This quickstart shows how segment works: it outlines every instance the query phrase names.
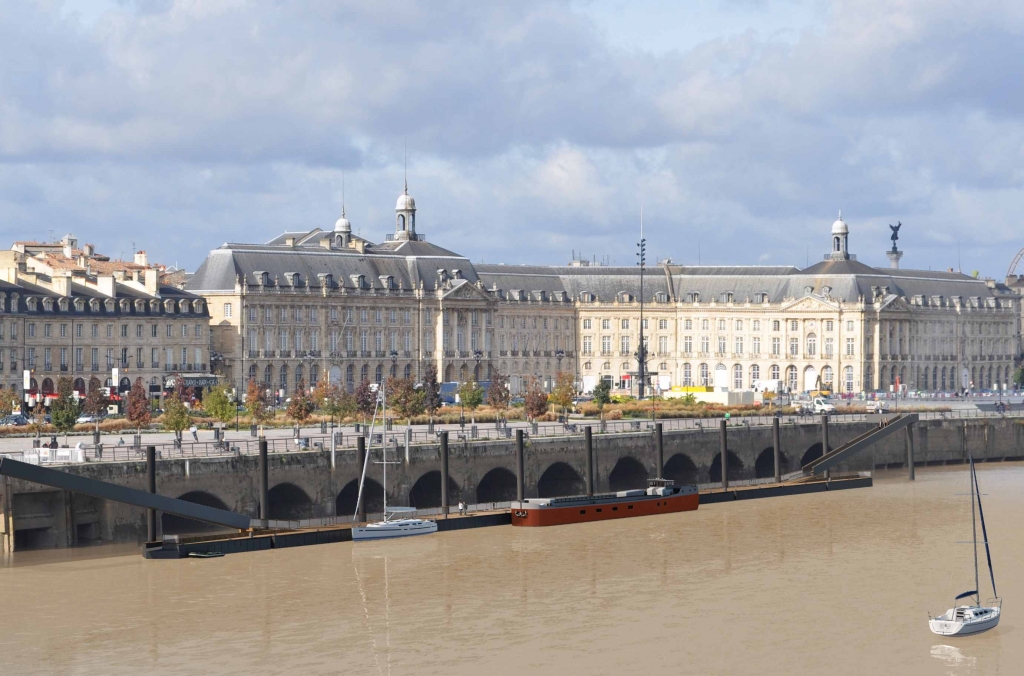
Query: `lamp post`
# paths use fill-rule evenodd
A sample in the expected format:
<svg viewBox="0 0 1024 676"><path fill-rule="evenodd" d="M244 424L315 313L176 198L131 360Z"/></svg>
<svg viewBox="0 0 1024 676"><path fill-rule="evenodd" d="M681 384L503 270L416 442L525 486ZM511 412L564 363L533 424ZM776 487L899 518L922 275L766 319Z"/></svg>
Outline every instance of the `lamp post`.
<svg viewBox="0 0 1024 676"><path fill-rule="evenodd" d="M475 361L475 370L474 372L475 376L474 380L480 380L480 370L479 368L483 353L478 349L473 350L473 351L473 357Z"/></svg>
<svg viewBox="0 0 1024 676"><path fill-rule="evenodd" d="M638 366L638 400L643 400L644 396L646 373L646 347L644 341L644 320L643 316L644 304L644 276L646 264L646 240L643 236L643 212L641 207L640 222L640 240L637 244L638 250L637 254L640 271L640 312L639 343L636 355Z"/></svg>
<svg viewBox="0 0 1024 676"><path fill-rule="evenodd" d="M565 355L565 351L560 349L555 351L555 356L557 361L558 367L558 371L561 372L561 362Z"/></svg>
<svg viewBox="0 0 1024 676"><path fill-rule="evenodd" d="M397 378L397 366L398 352L395 350L391 350L389 354L392 364L392 368L391 372L392 374L392 378Z"/></svg>

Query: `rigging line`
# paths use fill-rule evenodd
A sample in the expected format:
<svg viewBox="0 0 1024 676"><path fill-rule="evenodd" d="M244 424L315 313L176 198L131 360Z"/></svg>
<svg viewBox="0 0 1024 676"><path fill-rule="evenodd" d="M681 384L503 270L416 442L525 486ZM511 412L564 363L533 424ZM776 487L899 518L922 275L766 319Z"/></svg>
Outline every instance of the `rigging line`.
<svg viewBox="0 0 1024 676"><path fill-rule="evenodd" d="M958 566L958 562L956 554L955 552L951 561L949 579L947 588L950 595L955 595L952 581L955 572ZM959 500L958 513L955 532L958 532L962 526L964 515L964 502Z"/></svg>
<svg viewBox="0 0 1024 676"><path fill-rule="evenodd" d="M368 445L364 459L364 463L360 480L359 489L357 494L356 509L356 513L353 517L353 523L357 522L358 511L361 503L366 474L369 462L370 455L372 448ZM372 443L373 431L376 421L380 401L379 396L375 402L375 407L371 423L369 434L369 438Z"/></svg>
<svg viewBox="0 0 1024 676"><path fill-rule="evenodd" d="M980 496L980 488L978 484L976 471L973 471L974 482L978 495L978 509L982 528L987 560L993 591L993 596L998 598L994 577L994 570L993 570L986 525L985 523ZM980 592L979 594L979 603L980 601Z"/></svg>

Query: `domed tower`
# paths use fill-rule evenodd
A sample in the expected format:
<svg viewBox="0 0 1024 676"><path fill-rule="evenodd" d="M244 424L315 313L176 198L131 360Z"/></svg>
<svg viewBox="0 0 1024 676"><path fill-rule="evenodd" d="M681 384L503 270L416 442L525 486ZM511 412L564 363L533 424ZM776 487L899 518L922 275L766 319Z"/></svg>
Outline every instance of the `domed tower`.
<svg viewBox="0 0 1024 676"><path fill-rule="evenodd" d="M842 219L840 210L838 219L833 223L831 231L832 241L832 247L830 259L836 261L845 260L849 260L848 241L849 229L846 223Z"/></svg>
<svg viewBox="0 0 1024 676"><path fill-rule="evenodd" d="M348 247L351 240L351 235L352 231L350 221L346 218L345 207L343 203L341 218L336 221L334 229L334 238L336 246L340 248Z"/></svg>
<svg viewBox="0 0 1024 676"><path fill-rule="evenodd" d="M417 238L415 227L415 216L416 208L414 199L408 194L407 183L406 183L403 194L399 196L396 205L396 223L395 240L416 240Z"/></svg>

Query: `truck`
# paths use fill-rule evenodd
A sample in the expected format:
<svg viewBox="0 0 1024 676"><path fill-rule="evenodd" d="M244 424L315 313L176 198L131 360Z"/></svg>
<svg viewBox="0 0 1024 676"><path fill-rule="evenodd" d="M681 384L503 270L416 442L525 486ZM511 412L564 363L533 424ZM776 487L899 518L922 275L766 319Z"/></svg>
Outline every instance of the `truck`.
<svg viewBox="0 0 1024 676"><path fill-rule="evenodd" d="M806 401L801 402L797 405L798 413L805 415L814 414L828 414L836 412L837 407L826 398L819 396Z"/></svg>

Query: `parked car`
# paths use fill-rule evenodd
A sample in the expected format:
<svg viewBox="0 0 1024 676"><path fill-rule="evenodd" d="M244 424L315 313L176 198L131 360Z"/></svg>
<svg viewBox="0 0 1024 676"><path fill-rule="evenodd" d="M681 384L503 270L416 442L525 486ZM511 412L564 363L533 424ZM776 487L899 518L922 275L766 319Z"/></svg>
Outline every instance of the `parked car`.
<svg viewBox="0 0 1024 676"><path fill-rule="evenodd" d="M97 423L102 421L105 419L105 415L101 414L82 414L76 419L76 423L80 424L87 423Z"/></svg>
<svg viewBox="0 0 1024 676"><path fill-rule="evenodd" d="M0 419L0 426L10 427L15 426L23 426L28 424L29 420L22 414L13 414Z"/></svg>

